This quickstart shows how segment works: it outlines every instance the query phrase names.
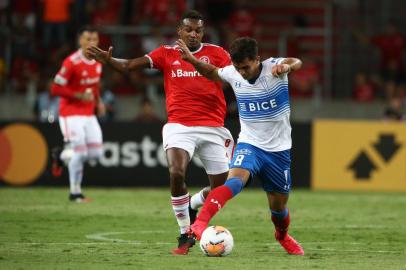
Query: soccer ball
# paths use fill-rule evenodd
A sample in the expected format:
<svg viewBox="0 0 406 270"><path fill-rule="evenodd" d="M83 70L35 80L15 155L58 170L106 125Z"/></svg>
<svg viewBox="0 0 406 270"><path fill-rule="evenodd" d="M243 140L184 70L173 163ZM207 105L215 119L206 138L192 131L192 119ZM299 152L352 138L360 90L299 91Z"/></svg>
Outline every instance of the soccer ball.
<svg viewBox="0 0 406 270"><path fill-rule="evenodd" d="M231 253L234 244L232 235L227 229L221 226L210 226L205 229L202 235L200 242L200 247L203 252L206 256L213 257L227 256Z"/></svg>

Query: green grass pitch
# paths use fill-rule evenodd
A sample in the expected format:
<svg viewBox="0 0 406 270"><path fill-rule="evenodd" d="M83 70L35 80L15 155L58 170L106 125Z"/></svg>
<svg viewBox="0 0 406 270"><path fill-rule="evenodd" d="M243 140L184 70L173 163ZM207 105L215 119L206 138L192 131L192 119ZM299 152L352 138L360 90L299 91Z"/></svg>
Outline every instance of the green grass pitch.
<svg viewBox="0 0 406 270"><path fill-rule="evenodd" d="M85 193L95 200L90 204L75 204L67 202L67 189L41 188L0 188L0 269L209 269L256 269L406 269L406 193L365 193L293 191L289 202L292 220L290 232L303 246L306 254L301 257L287 255L273 238L273 229L268 212L265 195L262 191L248 188L232 201L212 220L212 224L223 225L233 233L235 244L231 256L220 258L207 258L196 245L188 256L173 256L170 252L175 245L178 231L171 207L168 189L86 189Z"/></svg>

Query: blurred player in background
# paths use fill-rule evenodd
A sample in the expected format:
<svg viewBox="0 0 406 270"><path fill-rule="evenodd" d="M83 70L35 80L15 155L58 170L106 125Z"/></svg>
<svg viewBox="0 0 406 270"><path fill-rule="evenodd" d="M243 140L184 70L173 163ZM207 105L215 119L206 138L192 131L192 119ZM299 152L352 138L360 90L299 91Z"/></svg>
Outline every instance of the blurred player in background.
<svg viewBox="0 0 406 270"><path fill-rule="evenodd" d="M200 75L191 64L182 60L179 49L176 45L163 45L144 56L129 60L112 58L112 46L107 52L95 47L88 48L89 54L97 60L125 73L142 68L155 68L163 71L166 97L166 107L168 115L168 122L163 128L163 143L167 159L170 177L171 199L172 205L180 230L181 235L178 239L178 247L173 250L173 254L187 254L190 248L194 243L194 239L188 236L191 220L193 224L196 213L195 209L202 205L209 190L205 188L190 198L185 181L187 167L193 155L197 154L202 162L209 179L211 189L223 184L227 178L229 158L232 152L233 140L229 131L223 127L226 110L226 104L220 82L213 82ZM202 15L196 11L188 11L182 17L178 29L178 34L195 56L200 59L219 67L224 67L231 63L229 55L223 48L214 45L201 42L204 34L204 21Z"/></svg>
<svg viewBox="0 0 406 270"><path fill-rule="evenodd" d="M238 104L241 129L236 149L232 159L228 178L224 185L216 188L210 192L202 209L192 227L193 234L199 239L211 219L225 204L229 200L238 194L252 177L257 176L261 179L263 188L267 194L272 220L276 228L275 237L289 254L303 255L304 251L298 243L287 233L290 219L287 203L291 186L290 167L290 151L292 143L291 139L290 108L288 90L288 73L299 69L303 63L297 58L271 58L261 61L258 55L258 48L256 40L249 38L239 38L234 41L230 48L231 57L233 64L220 69L196 58L181 39L176 42L181 48L183 59L189 62L204 76L212 80L228 82L233 88Z"/></svg>
<svg viewBox="0 0 406 270"><path fill-rule="evenodd" d="M61 68L56 75L51 90L52 95L56 96L60 96L59 121L61 131L64 138L65 147L61 154L57 148L52 154L53 159L52 168L52 173L56 176L60 175L63 164L67 165L69 173L70 189L69 199L74 202L88 202L91 200L83 195L81 188L83 173L84 163L89 160L99 158L102 154L102 132L94 112L100 115L105 114L105 108L103 103L100 98L100 79L102 72L102 64L91 58L87 55L86 48L90 46L97 46L99 41L98 32L94 29L90 27L83 27L78 34L79 49L64 60Z"/></svg>

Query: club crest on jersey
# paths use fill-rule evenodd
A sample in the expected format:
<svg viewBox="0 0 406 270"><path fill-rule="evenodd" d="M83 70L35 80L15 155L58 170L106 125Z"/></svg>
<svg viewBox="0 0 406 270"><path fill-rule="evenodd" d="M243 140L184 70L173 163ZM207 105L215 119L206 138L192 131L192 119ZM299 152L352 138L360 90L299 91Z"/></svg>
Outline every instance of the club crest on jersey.
<svg viewBox="0 0 406 270"><path fill-rule="evenodd" d="M210 61L209 57L205 56L202 56L198 59L204 62L209 64L210 62Z"/></svg>
<svg viewBox="0 0 406 270"><path fill-rule="evenodd" d="M236 89L237 88L241 88L241 82L236 81L235 84Z"/></svg>

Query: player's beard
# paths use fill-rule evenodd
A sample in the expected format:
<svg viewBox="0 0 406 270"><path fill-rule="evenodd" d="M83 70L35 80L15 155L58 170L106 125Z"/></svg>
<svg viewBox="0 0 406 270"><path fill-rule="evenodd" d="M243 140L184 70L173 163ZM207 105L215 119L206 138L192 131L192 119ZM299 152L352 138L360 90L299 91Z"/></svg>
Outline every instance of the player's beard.
<svg viewBox="0 0 406 270"><path fill-rule="evenodd" d="M190 41L188 43L188 47L191 52L193 52L197 50L200 46L200 42L196 40L197 41L192 41L194 42Z"/></svg>

